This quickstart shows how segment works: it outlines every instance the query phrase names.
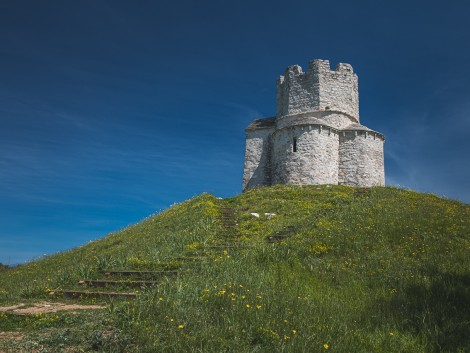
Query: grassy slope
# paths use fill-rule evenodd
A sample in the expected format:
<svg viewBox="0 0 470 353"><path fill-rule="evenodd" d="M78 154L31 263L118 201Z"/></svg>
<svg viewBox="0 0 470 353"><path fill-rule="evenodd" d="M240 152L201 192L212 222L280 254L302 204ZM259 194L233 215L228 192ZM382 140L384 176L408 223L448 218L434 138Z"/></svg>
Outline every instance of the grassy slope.
<svg viewBox="0 0 470 353"><path fill-rule="evenodd" d="M206 254L206 261L198 265L185 265L190 271L145 292L135 301L115 303L109 311L114 327L136 344L133 350L176 352L320 352L470 352L469 324L470 319L470 206L433 196L391 188L374 188L362 193L353 188L337 186L313 186L309 187L277 186L250 191L231 199L220 200L206 194L171 208L136 225L85 246L13 269L0 272L0 303L13 303L19 300L45 298L49 289L64 287L83 277L91 277L103 268L156 268L181 262L180 256L193 253ZM242 243L251 247L237 250L228 248L220 253L205 251L204 246L221 241L220 206L236 208ZM293 226L295 237L274 245L263 242L264 237L275 234L286 226ZM110 352L130 349L117 343L106 347ZM262 215L271 211L278 214L270 220ZM261 218L250 216L251 211L261 213Z"/></svg>

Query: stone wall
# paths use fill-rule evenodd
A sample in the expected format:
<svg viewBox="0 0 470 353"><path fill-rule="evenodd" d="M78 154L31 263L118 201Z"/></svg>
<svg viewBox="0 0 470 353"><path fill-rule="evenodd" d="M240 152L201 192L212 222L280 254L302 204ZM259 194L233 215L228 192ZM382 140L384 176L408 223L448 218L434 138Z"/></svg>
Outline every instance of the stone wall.
<svg viewBox="0 0 470 353"><path fill-rule="evenodd" d="M330 71L330 63L326 60L315 60L310 63L310 70L318 77L319 83L319 97L320 99L319 110L330 110L343 112L355 118L359 121L359 106L358 83L358 77L353 71L351 65L341 63L337 65L333 71Z"/></svg>
<svg viewBox="0 0 470 353"><path fill-rule="evenodd" d="M338 155L339 143L338 134L332 130L323 128L319 125L303 125L277 130L274 134L272 140L272 184L284 183L289 184L338 184ZM296 141L296 147L297 151L293 152L294 138Z"/></svg>
<svg viewBox="0 0 470 353"><path fill-rule="evenodd" d="M347 127L357 121L352 117L341 112L327 111L320 111L316 112L310 112L278 117L275 125L277 129L281 129L290 126L294 125L323 124L328 126L339 130Z"/></svg>
<svg viewBox="0 0 470 353"><path fill-rule="evenodd" d="M290 66L286 69L285 74L278 79L276 99L277 103L277 116L293 115L306 112L317 111L336 111L345 113L355 118L359 122L359 116L358 78L349 64L338 64L332 72L328 60L314 60L309 63L309 69L305 74L299 65Z"/></svg>
<svg viewBox="0 0 470 353"><path fill-rule="evenodd" d="M243 190L247 188L253 188L267 185L271 185L270 158L270 153L271 135L275 129L266 129L250 130L246 130L246 142L244 167L243 186Z"/></svg>
<svg viewBox="0 0 470 353"><path fill-rule="evenodd" d="M385 184L384 175L383 138L382 136L373 132L361 131L346 131L340 133L339 137L340 141L339 148L339 165L338 178L339 184L353 186L369 187L370 186L381 186Z"/></svg>
<svg viewBox="0 0 470 353"><path fill-rule="evenodd" d="M277 82L277 94L276 98L277 106L277 116L290 115L310 111L312 107L319 107L318 78L311 74L310 72L304 73L299 65L294 65L287 68L283 76L280 77Z"/></svg>

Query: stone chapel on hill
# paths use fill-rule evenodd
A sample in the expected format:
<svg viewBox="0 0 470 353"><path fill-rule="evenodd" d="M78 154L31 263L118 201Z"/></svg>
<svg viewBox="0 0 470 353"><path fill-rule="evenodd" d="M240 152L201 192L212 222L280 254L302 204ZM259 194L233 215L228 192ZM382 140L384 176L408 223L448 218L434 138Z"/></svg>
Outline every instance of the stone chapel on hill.
<svg viewBox="0 0 470 353"><path fill-rule="evenodd" d="M383 153L384 135L360 124L359 111L358 78L349 64L340 63L332 71L328 60L317 60L310 61L307 72L303 72L301 67L297 65L287 67L284 75L277 80L276 106L276 116L254 120L247 128L243 183L243 190L277 184L297 184L301 185L322 184L337 184L364 187L384 185L384 157Z"/></svg>

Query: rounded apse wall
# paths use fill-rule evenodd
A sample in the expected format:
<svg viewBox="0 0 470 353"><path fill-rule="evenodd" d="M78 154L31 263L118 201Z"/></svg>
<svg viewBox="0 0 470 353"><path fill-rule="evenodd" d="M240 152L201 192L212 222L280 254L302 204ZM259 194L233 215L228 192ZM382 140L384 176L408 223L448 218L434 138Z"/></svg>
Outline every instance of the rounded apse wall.
<svg viewBox="0 0 470 353"><path fill-rule="evenodd" d="M384 141L382 136L373 132L361 131L346 131L339 133L339 139L340 143L339 150L339 184L353 186L369 187L370 186L382 186L385 184L384 175L384 166L383 145Z"/></svg>
<svg viewBox="0 0 470 353"><path fill-rule="evenodd" d="M286 128L275 131L272 138L272 165L273 169L272 178L272 184L284 183L289 184L338 184L339 148L339 137L337 131L324 126L318 125L301 125Z"/></svg>

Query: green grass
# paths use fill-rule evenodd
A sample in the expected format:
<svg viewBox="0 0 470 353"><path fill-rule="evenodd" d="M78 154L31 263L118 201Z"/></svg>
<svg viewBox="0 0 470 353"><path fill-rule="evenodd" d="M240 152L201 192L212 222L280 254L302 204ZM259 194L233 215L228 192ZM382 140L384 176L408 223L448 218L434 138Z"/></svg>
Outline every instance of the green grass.
<svg viewBox="0 0 470 353"><path fill-rule="evenodd" d="M184 270L176 277L168 277L154 288L143 290L135 301L116 300L94 320L81 313L68 326L77 338L66 349L77 352L86 347L86 351L125 352L424 352L470 352L470 206L431 195L392 188L357 189L339 186L277 186L248 191L234 198L221 200L207 193L175 206L136 225L79 248L11 269L0 271L0 304L46 300L50 290L73 287L80 278L97 278L104 269L161 269L180 265ZM233 207L237 217L236 233L240 235L236 240L227 238L220 219L221 207ZM37 329L10 315L0 326L0 331L19 330L38 335L43 328ZM290 226L292 238L274 244L265 243L265 237L282 233ZM125 337L93 345L92 332L108 332L103 337ZM235 241L245 247L213 249L208 246ZM199 255L205 261L188 261L188 256ZM252 217L251 212L259 212L260 218ZM264 213L276 213L271 220ZM82 327L79 322L87 322L88 327Z"/></svg>

